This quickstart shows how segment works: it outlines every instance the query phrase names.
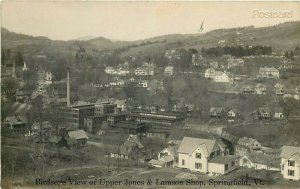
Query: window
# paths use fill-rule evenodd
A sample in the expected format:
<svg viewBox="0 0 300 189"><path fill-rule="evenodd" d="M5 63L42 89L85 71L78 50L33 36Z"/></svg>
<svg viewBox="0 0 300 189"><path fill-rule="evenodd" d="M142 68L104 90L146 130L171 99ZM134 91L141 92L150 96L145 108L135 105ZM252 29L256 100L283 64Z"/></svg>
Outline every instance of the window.
<svg viewBox="0 0 300 189"><path fill-rule="evenodd" d="M196 157L197 159L201 159L201 153L196 153Z"/></svg>
<svg viewBox="0 0 300 189"><path fill-rule="evenodd" d="M282 170L284 170L284 165L282 165Z"/></svg>
<svg viewBox="0 0 300 189"><path fill-rule="evenodd" d="M231 167L235 166L235 162L233 162L235 161L231 162Z"/></svg>
<svg viewBox="0 0 300 189"><path fill-rule="evenodd" d="M195 163L195 169L202 169L202 164L200 163Z"/></svg>
<svg viewBox="0 0 300 189"><path fill-rule="evenodd" d="M293 160L288 160L288 166L290 166L294 167L295 165L295 161Z"/></svg>
<svg viewBox="0 0 300 189"><path fill-rule="evenodd" d="M288 170L288 176L294 176L294 170Z"/></svg>
<svg viewBox="0 0 300 189"><path fill-rule="evenodd" d="M185 160L183 158L182 162L182 165L185 165Z"/></svg>
<svg viewBox="0 0 300 189"><path fill-rule="evenodd" d="M225 164L225 171L229 170L228 169L228 164Z"/></svg>

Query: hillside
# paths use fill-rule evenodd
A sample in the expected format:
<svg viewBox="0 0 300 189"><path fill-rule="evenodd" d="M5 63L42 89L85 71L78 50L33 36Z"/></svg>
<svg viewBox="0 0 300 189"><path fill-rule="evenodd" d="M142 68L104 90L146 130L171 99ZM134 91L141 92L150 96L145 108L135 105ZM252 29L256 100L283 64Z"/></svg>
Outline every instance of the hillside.
<svg viewBox="0 0 300 189"><path fill-rule="evenodd" d="M139 52L147 53L149 49L156 48L161 50L163 49L165 50L175 48L194 48L200 50L204 47L204 48L217 46L226 46L247 45L251 46L259 45L272 46L275 52L280 52L293 49L300 44L300 22L289 22L281 24L275 26L255 28L252 26L240 28L224 29L220 29L208 32L203 34L173 35L160 36L155 38L145 39L145 41L153 41L155 40L164 41L164 44L160 43L153 45L131 48L126 52L123 53L124 56L133 55ZM152 53L150 50L150 54Z"/></svg>
<svg viewBox="0 0 300 189"><path fill-rule="evenodd" d="M249 45L261 45L272 46L274 51L280 52L293 49L300 44L300 22L288 22L274 26L256 28L252 26L240 28L220 29L201 34L174 34L159 36L142 40L134 41L115 41L101 37L94 38L89 40L82 40L60 41L51 40L45 37L37 37L11 32L4 28L1 29L2 39L2 46L4 49L11 48L17 48L25 51L30 49L33 52L52 50L56 49L60 51L71 51L82 46L88 50L95 51L122 49L121 56L135 55L139 53L150 54L163 52L168 49L181 48L194 48L199 50L204 47L222 46Z"/></svg>

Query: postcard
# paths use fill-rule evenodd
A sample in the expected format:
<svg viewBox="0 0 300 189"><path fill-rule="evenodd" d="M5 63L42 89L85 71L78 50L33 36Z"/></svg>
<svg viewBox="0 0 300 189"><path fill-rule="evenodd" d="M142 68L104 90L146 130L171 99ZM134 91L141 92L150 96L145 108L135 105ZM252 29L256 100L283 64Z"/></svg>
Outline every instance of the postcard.
<svg viewBox="0 0 300 189"><path fill-rule="evenodd" d="M105 188L232 188L239 189L300 188L300 3L295 1L95 1L31 1L3 0L1 4L1 187L6 189Z"/></svg>

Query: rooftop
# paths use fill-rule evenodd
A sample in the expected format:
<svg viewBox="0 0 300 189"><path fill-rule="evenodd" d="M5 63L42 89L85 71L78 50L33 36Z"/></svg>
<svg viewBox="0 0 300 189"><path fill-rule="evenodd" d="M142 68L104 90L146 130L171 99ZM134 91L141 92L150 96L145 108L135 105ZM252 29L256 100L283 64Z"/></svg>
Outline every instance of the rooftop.
<svg viewBox="0 0 300 189"><path fill-rule="evenodd" d="M215 157L210 160L209 159L209 163L225 164L230 163L233 161L235 161L235 156L217 156Z"/></svg>
<svg viewBox="0 0 300 189"><path fill-rule="evenodd" d="M88 136L87 136L85 131L81 130L77 130L75 131L69 131L68 133L69 137L77 140L80 139L88 139Z"/></svg>
<svg viewBox="0 0 300 189"><path fill-rule="evenodd" d="M190 154L191 153L195 150L196 150L197 147L201 146L202 149L205 153L206 151L206 156L209 156L213 149L216 143L216 140L204 139L188 137L184 137L178 149L178 153Z"/></svg>
<svg viewBox="0 0 300 189"><path fill-rule="evenodd" d="M280 157L285 158L287 158L285 159L292 157L290 156L295 156L295 160L297 160L300 164L300 147L293 146L289 146L285 145L280 149L282 150L280 156Z"/></svg>

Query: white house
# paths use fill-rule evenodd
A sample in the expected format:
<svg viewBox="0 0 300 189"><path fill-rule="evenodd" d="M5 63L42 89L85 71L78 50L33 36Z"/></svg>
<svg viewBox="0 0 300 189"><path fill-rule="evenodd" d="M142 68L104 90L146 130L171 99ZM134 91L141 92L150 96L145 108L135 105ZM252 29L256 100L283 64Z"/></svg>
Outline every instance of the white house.
<svg viewBox="0 0 300 189"><path fill-rule="evenodd" d="M249 168L253 168L256 170L263 170L261 169L268 170L279 171L280 169L277 165L276 167L276 162L275 158L274 158L269 155L257 152L250 152L252 153L248 153L241 157L239 161L239 166Z"/></svg>
<svg viewBox="0 0 300 189"><path fill-rule="evenodd" d="M205 72L205 76L203 76L207 79L214 79L215 77L215 73L216 71L212 68L208 68Z"/></svg>
<svg viewBox="0 0 300 189"><path fill-rule="evenodd" d="M235 118L239 116L239 114L237 110L238 109L231 109L231 110L227 112L227 117L230 118L234 119Z"/></svg>
<svg viewBox="0 0 300 189"><path fill-rule="evenodd" d="M262 84L261 85L260 83L256 85L255 88L255 94L266 94L266 85Z"/></svg>
<svg viewBox="0 0 300 189"><path fill-rule="evenodd" d="M146 80L142 80L138 82L138 86L140 87L147 88L148 86L148 81Z"/></svg>
<svg viewBox="0 0 300 189"><path fill-rule="evenodd" d="M243 137L239 139L236 146L235 153L238 156L243 156L248 153L256 150L260 150L261 149L261 145L256 139L245 137Z"/></svg>
<svg viewBox="0 0 300 189"><path fill-rule="evenodd" d="M274 86L276 95L283 95L284 93L284 85L280 83L276 83Z"/></svg>
<svg viewBox="0 0 300 189"><path fill-rule="evenodd" d="M172 166L176 163L177 159L177 155L178 145L173 145L175 146L170 146L166 148L165 148L161 151L160 151L158 155L158 159L157 160L153 159L150 162L149 160L149 164L153 166L154 167Z"/></svg>
<svg viewBox="0 0 300 189"><path fill-rule="evenodd" d="M174 145L176 146L169 146L168 148L164 148L158 155L158 160L162 161L162 163L163 161L165 166L173 166L176 161L177 157L177 155L178 145Z"/></svg>
<svg viewBox="0 0 300 189"><path fill-rule="evenodd" d="M166 75L171 75L169 76L173 75L173 73L174 67L172 66L168 66L164 69L166 70L164 71Z"/></svg>
<svg viewBox="0 0 300 189"><path fill-rule="evenodd" d="M275 107L274 110L274 118L277 119L282 119L284 116L283 111L281 107Z"/></svg>
<svg viewBox="0 0 300 189"><path fill-rule="evenodd" d="M230 82L230 77L226 74L228 73L217 71L216 70L215 75L214 81L217 82Z"/></svg>
<svg viewBox="0 0 300 189"><path fill-rule="evenodd" d="M207 173L209 172L212 173L224 174L236 168L235 161L235 156L222 156L223 153L219 143L215 140L186 137L184 137L178 149L178 167L188 169L192 171Z"/></svg>
<svg viewBox="0 0 300 189"><path fill-rule="evenodd" d="M300 180L300 147L292 146L283 146L282 149L280 157L281 157L281 173L283 176L283 178L293 180Z"/></svg>
<svg viewBox="0 0 300 189"><path fill-rule="evenodd" d="M261 67L259 70L259 75L258 75L259 77L268 78L279 78L279 70L273 67Z"/></svg>
<svg viewBox="0 0 300 189"><path fill-rule="evenodd" d="M230 57L227 61L228 62L227 67L227 69L229 69L233 67L242 66L244 66L244 62L243 59L238 58L234 58Z"/></svg>
<svg viewBox="0 0 300 189"><path fill-rule="evenodd" d="M137 67L139 68L135 69L135 75L141 75L148 76L146 75L153 76L154 74L154 68L152 67Z"/></svg>

